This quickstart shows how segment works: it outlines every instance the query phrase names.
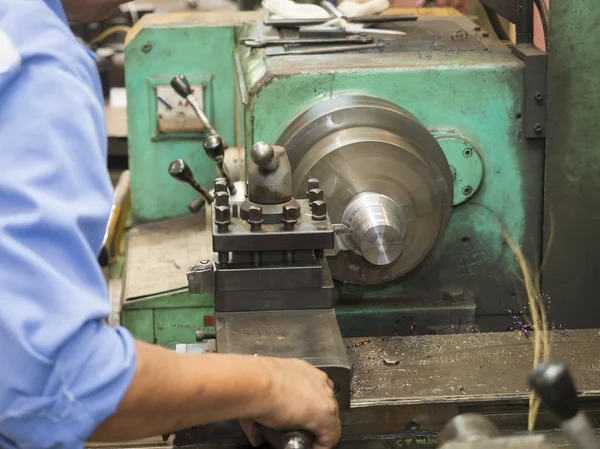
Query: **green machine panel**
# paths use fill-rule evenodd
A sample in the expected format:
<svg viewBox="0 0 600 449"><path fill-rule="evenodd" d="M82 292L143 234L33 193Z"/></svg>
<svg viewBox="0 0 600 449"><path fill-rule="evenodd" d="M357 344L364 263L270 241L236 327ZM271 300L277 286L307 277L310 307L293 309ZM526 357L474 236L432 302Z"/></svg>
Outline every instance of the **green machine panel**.
<svg viewBox="0 0 600 449"><path fill-rule="evenodd" d="M469 322L469 314L453 315L457 307L470 310L482 330L504 330L513 323L506 308L518 308L526 301L519 278L519 269L501 234L504 228L522 248L533 266L537 268L541 254L543 199L544 152L543 139L525 139L523 131L524 65L507 46L483 35L470 20L461 17L449 19L421 18L417 22L401 25L407 36L378 50L357 53L299 56L269 56L270 50L256 50L238 46L236 51L244 77L242 97L245 101L246 150L256 141L278 142L291 123L302 126L299 116L312 107L343 96L364 96L379 98L395 104L411 113L436 137L451 167L454 191L452 216L444 237L422 263L407 275L388 283L368 286L338 281L340 304L337 309L342 330L348 329L347 334L360 335L377 325L380 332L392 332L405 312L407 321L449 324L447 319L436 319L430 312L435 307L438 317L450 317L457 328ZM270 29L260 25L246 27L242 37L270 35Z"/></svg>
<svg viewBox="0 0 600 449"><path fill-rule="evenodd" d="M233 54L235 25L256 17L257 13L240 13L234 16L212 13L194 14L146 15L129 35L125 52L126 62L125 69L128 101L129 157L133 219L138 223L159 220L186 214L188 204L198 196L188 187L177 183L168 175L167 168L171 161L178 158L188 161L198 181L204 185L211 185L216 173L215 165L204 154L201 139L207 135L198 129L198 122L190 107L175 95L168 83L174 75L183 74L187 77L199 102L225 141L232 145L237 144L235 110L237 91Z"/></svg>

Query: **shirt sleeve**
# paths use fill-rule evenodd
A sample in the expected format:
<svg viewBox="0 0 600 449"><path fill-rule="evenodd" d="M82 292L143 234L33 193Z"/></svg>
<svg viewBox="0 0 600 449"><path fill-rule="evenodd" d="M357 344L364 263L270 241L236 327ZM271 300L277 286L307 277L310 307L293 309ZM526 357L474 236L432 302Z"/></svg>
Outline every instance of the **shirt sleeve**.
<svg viewBox="0 0 600 449"><path fill-rule="evenodd" d="M71 59L64 57L78 43L67 39L59 24L41 20L40 29L23 31L39 37L34 42L17 37L14 49L18 55L0 67L0 412L0 446L4 448L78 448L97 426L114 412L129 386L135 372L135 349L133 337L124 328L111 328L101 322L110 310L106 283L96 259L100 247L112 201L112 189L107 171L103 109L99 99L93 64L83 50ZM47 11L24 11L36 17L48 16ZM29 9L20 5L40 5L40 2L21 2L18 8ZM23 22L13 19L7 26L22 26ZM10 44L10 32L3 37ZM0 31L3 25L0 5Z"/></svg>

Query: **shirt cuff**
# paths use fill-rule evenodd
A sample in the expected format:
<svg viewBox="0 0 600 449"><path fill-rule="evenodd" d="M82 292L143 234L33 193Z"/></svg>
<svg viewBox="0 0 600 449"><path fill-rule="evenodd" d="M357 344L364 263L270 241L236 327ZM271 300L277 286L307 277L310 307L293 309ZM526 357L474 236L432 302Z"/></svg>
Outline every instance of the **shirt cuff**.
<svg viewBox="0 0 600 449"><path fill-rule="evenodd" d="M82 447L83 443L100 424L116 411L134 376L136 364L135 343L130 333L124 328L112 328L99 322L87 322L52 358L54 365L41 394L33 396L21 395L0 417L0 436L23 449L31 448L42 449L60 447L77 448Z"/></svg>

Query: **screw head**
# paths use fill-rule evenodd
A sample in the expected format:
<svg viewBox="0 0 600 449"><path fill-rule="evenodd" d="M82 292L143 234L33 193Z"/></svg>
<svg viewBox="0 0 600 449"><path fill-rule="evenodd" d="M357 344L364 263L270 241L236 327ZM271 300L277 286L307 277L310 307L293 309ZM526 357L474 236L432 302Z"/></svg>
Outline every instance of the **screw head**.
<svg viewBox="0 0 600 449"><path fill-rule="evenodd" d="M473 154L473 150L470 148L465 148L463 151L463 156L466 158L470 158Z"/></svg>
<svg viewBox="0 0 600 449"><path fill-rule="evenodd" d="M274 148L269 144L265 142L258 142L252 147L250 156L253 162L259 166L265 166L269 164L273 161L275 154Z"/></svg>
<svg viewBox="0 0 600 449"><path fill-rule="evenodd" d="M319 188L315 188L308 191L308 199L310 204L314 203L316 201L323 201L324 197L323 191Z"/></svg>
<svg viewBox="0 0 600 449"><path fill-rule="evenodd" d="M540 133L543 129L543 127L541 123L537 123L534 125L534 129L536 133Z"/></svg>
<svg viewBox="0 0 600 449"><path fill-rule="evenodd" d="M517 8L517 10L520 12L524 10L522 9L524 9L522 5L519 5Z"/></svg>
<svg viewBox="0 0 600 449"><path fill-rule="evenodd" d="M229 193L226 191L217 191L219 192L215 192L214 199L215 197L215 202L216 206L229 206L229 198L230 200Z"/></svg>
<svg viewBox="0 0 600 449"><path fill-rule="evenodd" d="M147 53L151 51L152 49L152 44L149 42L145 42L142 46L141 48L143 52Z"/></svg>
<svg viewBox="0 0 600 449"><path fill-rule="evenodd" d="M327 207L325 202L321 200L317 200L312 203L311 207L312 211L312 219L316 221L322 221L326 220L327 214Z"/></svg>
<svg viewBox="0 0 600 449"><path fill-rule="evenodd" d="M536 92L534 95L535 100L537 101L541 101L543 98L543 94L540 92Z"/></svg>
<svg viewBox="0 0 600 449"><path fill-rule="evenodd" d="M462 193L463 195L468 196L472 194L473 193L473 189L472 186L468 185L464 187L463 186Z"/></svg>

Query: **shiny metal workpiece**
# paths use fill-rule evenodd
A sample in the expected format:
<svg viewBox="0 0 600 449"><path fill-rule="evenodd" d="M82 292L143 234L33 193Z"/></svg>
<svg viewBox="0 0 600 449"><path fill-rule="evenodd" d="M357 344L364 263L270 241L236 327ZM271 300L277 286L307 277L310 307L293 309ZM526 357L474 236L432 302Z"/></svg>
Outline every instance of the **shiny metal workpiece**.
<svg viewBox="0 0 600 449"><path fill-rule="evenodd" d="M395 201L384 195L371 192L364 192L355 196L348 205L342 217L342 224L352 231L352 233L343 235L342 239L348 247L374 265L387 265L395 261L402 254L403 241L406 230L406 219L402 209Z"/></svg>
<svg viewBox="0 0 600 449"><path fill-rule="evenodd" d="M345 96L319 103L295 119L279 138L278 144L287 149L293 175L292 191L295 198L306 198L306 187L310 178L318 178L328 207L328 215L337 228L345 231L338 234L339 251L329 262L334 279L360 284L372 285L391 281L405 275L421 263L444 233L450 218L453 198L453 180L447 160L439 144L428 130L412 115L398 106L384 100L361 96ZM366 193L374 195L359 196Z"/></svg>

